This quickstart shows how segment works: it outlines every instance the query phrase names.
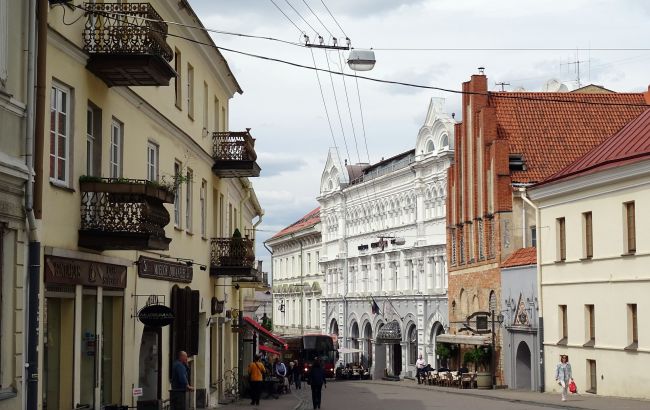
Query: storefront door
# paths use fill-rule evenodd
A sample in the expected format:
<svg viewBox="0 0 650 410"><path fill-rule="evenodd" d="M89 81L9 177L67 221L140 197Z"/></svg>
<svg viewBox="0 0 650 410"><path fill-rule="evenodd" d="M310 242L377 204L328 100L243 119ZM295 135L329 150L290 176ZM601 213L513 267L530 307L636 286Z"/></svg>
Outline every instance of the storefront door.
<svg viewBox="0 0 650 410"><path fill-rule="evenodd" d="M73 409L73 375L74 353L71 347L74 343L74 314L75 308L74 287L70 288L61 287L61 289L46 289L46 297L44 307L44 365L43 374L44 378L43 395L43 409L52 410Z"/></svg>

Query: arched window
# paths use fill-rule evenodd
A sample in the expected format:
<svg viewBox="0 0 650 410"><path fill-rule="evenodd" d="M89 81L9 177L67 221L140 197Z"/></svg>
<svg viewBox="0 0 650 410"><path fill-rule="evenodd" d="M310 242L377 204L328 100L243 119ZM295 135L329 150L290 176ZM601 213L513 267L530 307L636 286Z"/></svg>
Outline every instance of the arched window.
<svg viewBox="0 0 650 410"><path fill-rule="evenodd" d="M448 148L449 148L449 139L447 134L444 134L441 141L441 145L443 149Z"/></svg>
<svg viewBox="0 0 650 410"><path fill-rule="evenodd" d="M460 304L459 309L459 313L461 317L465 316L467 312L466 299L466 293L463 288L460 290L459 301Z"/></svg>
<svg viewBox="0 0 650 410"><path fill-rule="evenodd" d="M409 359L409 365L415 365L417 359L418 351L417 329L414 323L409 329L408 334Z"/></svg>
<svg viewBox="0 0 650 410"><path fill-rule="evenodd" d="M434 152L435 148L434 144L432 140L428 140L426 144L425 152L428 153Z"/></svg>
<svg viewBox="0 0 650 410"><path fill-rule="evenodd" d="M333 190L333 184L332 180L329 180L328 183L328 189L329 191Z"/></svg>
<svg viewBox="0 0 650 410"><path fill-rule="evenodd" d="M495 311L497 310L496 301L496 295L494 291L491 291L489 297L489 308L491 311Z"/></svg>

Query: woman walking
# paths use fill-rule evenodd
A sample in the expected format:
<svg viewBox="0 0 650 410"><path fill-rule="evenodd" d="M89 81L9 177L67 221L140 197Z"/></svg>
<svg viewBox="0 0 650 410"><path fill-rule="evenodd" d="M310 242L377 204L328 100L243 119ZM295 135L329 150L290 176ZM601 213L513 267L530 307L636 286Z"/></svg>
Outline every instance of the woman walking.
<svg viewBox="0 0 650 410"><path fill-rule="evenodd" d="M256 355L253 362L250 363L248 367L248 372L250 385L251 405L259 405L262 387L263 376L266 371L265 366L261 363L259 355Z"/></svg>
<svg viewBox="0 0 650 410"><path fill-rule="evenodd" d="M558 363L556 369L555 378L561 387L562 391L561 397L563 402L567 400L567 392L570 381L573 381L572 374L572 370L567 355L560 355L560 363Z"/></svg>
<svg viewBox="0 0 650 410"><path fill-rule="evenodd" d="M324 370L321 365L320 359L317 358L312 365L309 375L308 381L311 386L312 393L313 409L320 409L321 405L321 399L322 389L324 385L326 388L326 378Z"/></svg>

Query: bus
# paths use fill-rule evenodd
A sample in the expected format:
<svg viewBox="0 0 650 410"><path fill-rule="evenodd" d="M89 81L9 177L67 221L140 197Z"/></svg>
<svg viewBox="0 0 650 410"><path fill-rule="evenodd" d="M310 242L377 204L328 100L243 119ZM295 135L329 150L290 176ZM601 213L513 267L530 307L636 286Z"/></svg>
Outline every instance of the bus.
<svg viewBox="0 0 650 410"><path fill-rule="evenodd" d="M299 367L301 366L303 379L305 379L310 369L313 362L316 358L320 358L323 367L325 371L326 377L334 378L335 374L335 365L338 358L337 340L336 336L320 334L308 334L301 336L282 336L286 343L286 348L282 353L282 358L283 362L297 361Z"/></svg>

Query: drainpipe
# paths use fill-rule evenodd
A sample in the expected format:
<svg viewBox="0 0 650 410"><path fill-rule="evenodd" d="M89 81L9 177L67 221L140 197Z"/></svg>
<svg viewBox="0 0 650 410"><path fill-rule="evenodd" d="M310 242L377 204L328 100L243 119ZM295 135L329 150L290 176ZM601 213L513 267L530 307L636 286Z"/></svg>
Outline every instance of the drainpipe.
<svg viewBox="0 0 650 410"><path fill-rule="evenodd" d="M40 272L40 245L33 206L34 200L34 158L36 150L37 163L43 161L38 149L39 143L35 143L35 111L36 99L35 95L36 81L35 77L37 33L37 0L29 0L27 60L27 101L25 151L25 161L29 173L25 189L25 209L29 231L28 260L28 268L25 277L27 306L25 317L27 327L26 354L23 371L23 398L24 408L28 410L36 410L38 406L38 347ZM41 36L41 30L47 30L46 14L47 10L47 0L39 1L38 31L39 49L45 50L46 45L41 42L42 38L46 39L46 34ZM39 57L39 74L44 72L45 61L44 57ZM39 136L42 136L42 118L40 122ZM44 101L40 101L41 93L39 93L39 103L44 106ZM41 151L42 153L42 138L39 138ZM35 177L40 180L41 176L38 172Z"/></svg>
<svg viewBox="0 0 650 410"><path fill-rule="evenodd" d="M526 188L519 188L522 199L535 210L536 220L536 245L537 249L536 253L537 257L536 264L536 272L537 276L536 280L539 310L538 319L538 337L539 349L540 377L539 384L541 393L545 391L545 379L544 356L544 343L543 345L544 335L543 308L543 299L541 291L541 283L542 279L541 266L541 216L539 208L527 197Z"/></svg>

